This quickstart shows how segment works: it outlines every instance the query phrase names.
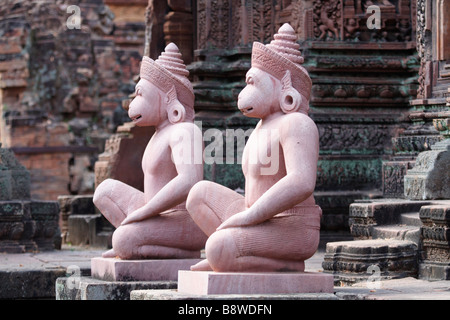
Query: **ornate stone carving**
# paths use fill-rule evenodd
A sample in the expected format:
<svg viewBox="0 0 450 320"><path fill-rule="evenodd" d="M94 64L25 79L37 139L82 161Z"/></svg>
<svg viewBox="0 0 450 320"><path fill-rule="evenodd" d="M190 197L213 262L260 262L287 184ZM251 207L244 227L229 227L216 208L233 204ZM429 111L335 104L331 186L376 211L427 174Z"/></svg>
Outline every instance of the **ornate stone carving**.
<svg viewBox="0 0 450 320"><path fill-rule="evenodd" d="M413 32L413 24L411 14L414 8L410 0L402 0L392 3L388 1L354 0L315 0L313 3L312 18L312 32L310 32L314 40L323 41L362 41L385 42L411 41ZM367 26L367 19L372 13L366 9L371 5L376 5L380 10L380 29L369 29Z"/></svg>
<svg viewBox="0 0 450 320"><path fill-rule="evenodd" d="M317 40L333 40L337 41L342 39L340 30L342 25L341 17L342 13L342 5L341 0L316 0L313 2L314 12L313 10L314 31L314 35Z"/></svg>
<svg viewBox="0 0 450 320"><path fill-rule="evenodd" d="M427 84L425 83L426 79L426 63L431 59L431 53L429 49L431 41L430 36L430 31L427 27L426 22L426 0L417 0L417 20L416 43L417 51L420 59L419 82L419 86L417 94L417 98L420 99L427 98L430 94L430 90L429 83Z"/></svg>
<svg viewBox="0 0 450 320"><path fill-rule="evenodd" d="M419 267L419 273L422 278L432 280L450 280L450 249L449 245L450 239L450 204L440 204L424 206L420 209L420 218L423 224L421 228L422 244L421 259L422 261Z"/></svg>
<svg viewBox="0 0 450 320"><path fill-rule="evenodd" d="M405 195L408 199L417 200L440 199L450 199L450 139L446 139L433 145L429 151L421 152L416 159L415 164L413 169L409 170L405 176Z"/></svg>
<svg viewBox="0 0 450 320"><path fill-rule="evenodd" d="M198 27L197 41L198 47L207 48L212 46L218 48L227 48L229 44L228 24L230 21L229 12L230 14L230 0L199 0L197 3L197 14L199 26Z"/></svg>
<svg viewBox="0 0 450 320"><path fill-rule="evenodd" d="M379 273L379 279L389 279L416 276L418 271L416 245L408 241L363 240L356 241L334 242L327 243L327 250L324 257L324 261L322 265L326 273L333 273L335 277L335 285L351 285L357 282L368 281L372 273L370 271L375 265L378 269Z"/></svg>
<svg viewBox="0 0 450 320"><path fill-rule="evenodd" d="M325 154L329 151L336 150L340 150L344 153L350 153L355 150L364 150L365 152L374 154L383 153L384 149L387 148L386 141L390 138L391 128L387 125L382 124L374 126L371 130L367 130L367 125L349 124L343 124L339 126L328 124L324 124L319 127L322 154Z"/></svg>
<svg viewBox="0 0 450 320"><path fill-rule="evenodd" d="M414 165L414 161L389 161L383 162L382 171L382 191L384 197L398 198L402 198L404 195L404 177L409 169L411 169Z"/></svg>

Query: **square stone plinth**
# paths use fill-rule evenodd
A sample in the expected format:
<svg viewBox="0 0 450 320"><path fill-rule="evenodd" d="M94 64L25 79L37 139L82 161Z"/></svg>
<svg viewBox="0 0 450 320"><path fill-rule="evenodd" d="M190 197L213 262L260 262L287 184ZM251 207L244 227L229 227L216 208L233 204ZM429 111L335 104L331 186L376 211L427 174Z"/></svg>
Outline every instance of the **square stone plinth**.
<svg viewBox="0 0 450 320"><path fill-rule="evenodd" d="M217 294L279 294L302 293L333 293L334 281L333 276L328 274L309 272L301 272L297 273L285 272L281 273L251 272L220 272L198 271L190 271L180 270L178 276L178 292L182 293L202 295Z"/></svg>
<svg viewBox="0 0 450 320"><path fill-rule="evenodd" d="M96 257L91 260L91 276L94 278L107 281L177 281L179 270L190 270L190 267L202 260L200 259L188 259L134 260L123 260L115 258L108 258Z"/></svg>

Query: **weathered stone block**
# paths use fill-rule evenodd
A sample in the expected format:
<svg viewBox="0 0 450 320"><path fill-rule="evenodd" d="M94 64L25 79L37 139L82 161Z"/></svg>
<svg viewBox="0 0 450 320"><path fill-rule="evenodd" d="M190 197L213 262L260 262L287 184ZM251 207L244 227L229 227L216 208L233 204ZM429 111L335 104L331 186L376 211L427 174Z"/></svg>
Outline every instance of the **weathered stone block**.
<svg viewBox="0 0 450 320"><path fill-rule="evenodd" d="M30 199L30 174L16 158L10 149L0 148L0 201L4 200L25 199Z"/></svg>
<svg viewBox="0 0 450 320"><path fill-rule="evenodd" d="M423 152L418 155L414 168L408 171L407 175L405 177L405 197L412 200L445 199L450 199L450 139L447 139L432 146L432 150Z"/></svg>
<svg viewBox="0 0 450 320"><path fill-rule="evenodd" d="M406 277L411 276L417 276L418 269L417 246L414 242L399 240L378 240L360 240L328 243L322 266L325 272L331 273L335 275L335 283L342 282L348 284L367 280L372 274L371 270L378 271L377 275L380 279L389 279Z"/></svg>
<svg viewBox="0 0 450 320"><path fill-rule="evenodd" d="M420 263L419 268L419 278L427 280L450 280L450 262L425 261Z"/></svg>
<svg viewBox="0 0 450 320"><path fill-rule="evenodd" d="M71 198L70 205L70 210L71 214L80 214L84 215L89 214L95 214L96 212L96 208L93 202L93 196L91 195L79 195Z"/></svg>
<svg viewBox="0 0 450 320"><path fill-rule="evenodd" d="M130 300L131 292L135 290L153 290L176 289L177 283L176 281L122 281L118 282L101 280L90 277L83 276L76 279L72 279L69 277L61 277L56 279L56 300Z"/></svg>
<svg viewBox="0 0 450 320"><path fill-rule="evenodd" d="M387 161L383 162L382 169L382 186L383 196L387 198L404 198L404 177L409 169L413 167L413 161Z"/></svg>
<svg viewBox="0 0 450 320"><path fill-rule="evenodd" d="M412 201L400 199L381 199L377 200L370 200L366 201L360 200L350 205L350 212L349 221L351 234L355 237L361 239L366 239L372 237L373 228L378 225L396 224L400 222L401 216L402 213L417 212L420 210L421 206L429 204L429 202L419 201Z"/></svg>
<svg viewBox="0 0 450 320"><path fill-rule="evenodd" d="M422 207L420 211L420 218L423 224L421 228L422 248L420 258L421 259L419 271L420 278L431 280L450 280L450 201L442 201L442 203Z"/></svg>
<svg viewBox="0 0 450 320"><path fill-rule="evenodd" d="M58 199L61 215L61 237L63 243L69 243L72 245L89 245L97 247L109 248L111 247L112 235L114 228L102 215L98 213L93 203L93 195L80 195L76 196L59 196Z"/></svg>
<svg viewBox="0 0 450 320"><path fill-rule="evenodd" d="M0 202L0 252L8 252L12 253L25 252L33 252L39 250L51 250L55 249L56 242L59 236L59 208L57 202L23 201L18 200L14 201L4 201Z"/></svg>
<svg viewBox="0 0 450 320"><path fill-rule="evenodd" d="M11 171L9 170L0 170L0 200L8 200L12 199L12 182Z"/></svg>
<svg viewBox="0 0 450 320"><path fill-rule="evenodd" d="M70 215L68 218L67 227L67 234L65 242L70 243L72 245L91 245L93 244L97 229L96 227L98 219L101 219L101 214L88 214L84 215L80 214Z"/></svg>
<svg viewBox="0 0 450 320"><path fill-rule="evenodd" d="M30 173L24 169L22 170L12 170L11 173L12 192L11 199L29 199L30 197Z"/></svg>
<svg viewBox="0 0 450 320"><path fill-rule="evenodd" d="M2 284L2 290L0 290L0 299L51 299L55 297L54 289L56 279L65 275L65 268L58 268L47 270L29 270L25 269L22 271L13 270L0 272L0 281Z"/></svg>

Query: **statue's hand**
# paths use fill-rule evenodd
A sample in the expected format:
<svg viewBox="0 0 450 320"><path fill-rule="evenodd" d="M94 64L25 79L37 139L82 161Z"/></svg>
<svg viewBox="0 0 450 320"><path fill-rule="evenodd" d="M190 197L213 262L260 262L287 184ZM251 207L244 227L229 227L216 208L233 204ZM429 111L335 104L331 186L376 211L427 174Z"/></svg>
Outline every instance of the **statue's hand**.
<svg viewBox="0 0 450 320"><path fill-rule="evenodd" d="M147 211L144 207L135 211L130 214L122 221L121 225L124 225L141 221L146 219L149 218L149 215Z"/></svg>
<svg viewBox="0 0 450 320"><path fill-rule="evenodd" d="M250 220L249 217L247 210L238 213L232 216L225 221L216 229L217 231L223 229L227 228L236 227L247 226L253 224Z"/></svg>

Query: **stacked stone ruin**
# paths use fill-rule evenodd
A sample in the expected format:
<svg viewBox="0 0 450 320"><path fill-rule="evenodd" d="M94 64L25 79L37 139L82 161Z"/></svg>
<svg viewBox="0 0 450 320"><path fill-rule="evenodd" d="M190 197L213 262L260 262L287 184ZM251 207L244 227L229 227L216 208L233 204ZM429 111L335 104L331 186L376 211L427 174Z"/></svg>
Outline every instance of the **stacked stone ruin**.
<svg viewBox="0 0 450 320"><path fill-rule="evenodd" d="M34 200L30 198L30 175L24 166L20 164L10 149L2 148L0 144L0 252L5 253L17 253L34 252L52 250L61 246L60 230L59 225L59 207L57 202L53 201L44 201Z"/></svg>

